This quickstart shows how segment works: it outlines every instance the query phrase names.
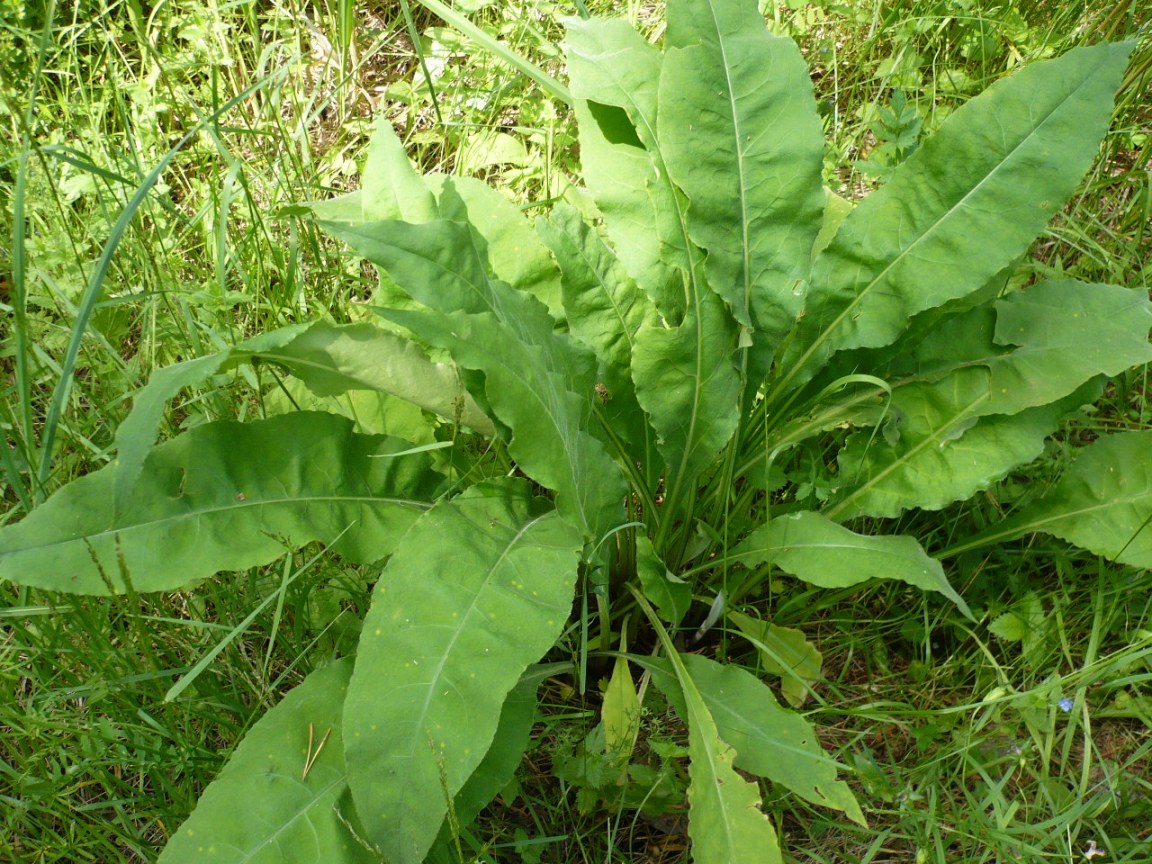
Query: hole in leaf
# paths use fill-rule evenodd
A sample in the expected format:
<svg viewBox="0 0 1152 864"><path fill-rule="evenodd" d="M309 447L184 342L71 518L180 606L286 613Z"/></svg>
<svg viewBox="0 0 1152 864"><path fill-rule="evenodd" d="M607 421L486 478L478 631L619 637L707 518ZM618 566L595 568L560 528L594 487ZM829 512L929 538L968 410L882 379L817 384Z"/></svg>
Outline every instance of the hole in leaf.
<svg viewBox="0 0 1152 864"><path fill-rule="evenodd" d="M589 101L588 105L591 114L608 143L613 144L623 144L641 149L645 149L634 126L623 109L616 106L612 106Z"/></svg>

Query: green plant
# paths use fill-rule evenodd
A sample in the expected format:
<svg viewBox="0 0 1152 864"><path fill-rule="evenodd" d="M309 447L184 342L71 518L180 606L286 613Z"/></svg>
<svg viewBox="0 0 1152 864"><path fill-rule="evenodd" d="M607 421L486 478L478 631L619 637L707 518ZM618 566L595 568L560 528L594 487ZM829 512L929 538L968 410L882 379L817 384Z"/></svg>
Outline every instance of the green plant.
<svg viewBox="0 0 1152 864"><path fill-rule="evenodd" d="M897 90L892 94L890 107L879 106L877 110L878 117L871 125L871 131L877 143L867 159L856 163L857 170L883 180L890 176L892 169L914 151L918 143L923 121L915 104L910 104L902 91Z"/></svg>
<svg viewBox="0 0 1152 864"><path fill-rule="evenodd" d="M821 185L823 140L806 68L793 42L768 35L754 3L671 2L662 49L648 43L623 21L569 21L568 64L589 201L558 205L534 222L481 182L415 174L388 123L379 124L359 192L314 208L324 227L381 270L376 311L386 324L298 324L156 373L117 432L117 463L74 482L0 535L0 576L27 586L89 594L177 590L218 572L264 563L314 540L355 562L385 560L355 655L318 670L252 730L161 860L415 861L452 854L453 839L510 778L526 745L538 683L564 669L584 688L600 666L623 656L662 692L688 729L690 832L698 861L783 860L754 775L861 822L863 812L803 718L779 706L770 688L748 670L691 651L722 616L759 604L778 572L830 589L883 577L942 594L971 616L937 560L1041 530L1138 567L1152 562L1152 480L1143 461L1150 433L1115 434L1088 447L1052 490L991 529L928 555L913 537L883 534L891 517L959 502L1036 456L1063 416L1099 395L1103 379L1151 359L1152 304L1131 289L1063 280L1018 287L1012 267L1090 166L1131 46L1103 44L1023 69L955 112L892 172L887 184L848 212ZM247 363L296 376L320 397L361 389L389 394L438 417L405 439L362 433L346 418L307 410L244 423L211 422L154 447L167 401L185 388ZM627 705L639 705L627 664L614 665L603 717L604 752L627 760L634 740ZM798 642L747 614L730 618L752 647L804 682L780 649ZM572 621L575 663L538 665ZM652 648L651 656L625 653L623 644Z"/></svg>
<svg viewBox="0 0 1152 864"><path fill-rule="evenodd" d="M555 198L570 181L566 158L573 148L575 133L554 100L566 101L566 88L546 70L560 66L561 3L510 4L479 0L448 5L434 0L420 0L421 11L443 20L448 26L430 26L417 33L414 19L409 15L409 33L420 61L414 78L392 82L386 92L393 105L389 113L405 131L406 148L415 163L427 170L441 170L483 178L520 203Z"/></svg>

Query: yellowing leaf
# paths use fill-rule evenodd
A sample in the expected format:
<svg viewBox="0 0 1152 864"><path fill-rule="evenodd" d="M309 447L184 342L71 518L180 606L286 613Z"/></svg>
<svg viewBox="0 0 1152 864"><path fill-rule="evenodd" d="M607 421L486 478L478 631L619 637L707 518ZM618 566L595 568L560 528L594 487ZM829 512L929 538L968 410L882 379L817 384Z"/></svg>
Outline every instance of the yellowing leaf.
<svg viewBox="0 0 1152 864"><path fill-rule="evenodd" d="M820 680L822 676L822 655L805 637L801 631L783 627L734 611L727 614L728 618L757 649L764 671L782 677L782 690L789 703L797 708L806 701L808 693L807 684Z"/></svg>
<svg viewBox="0 0 1152 864"><path fill-rule="evenodd" d="M641 708L636 688L626 659L618 657L614 665L614 669L605 692L601 712L604 728L607 754L618 764L627 764L635 745L640 729Z"/></svg>

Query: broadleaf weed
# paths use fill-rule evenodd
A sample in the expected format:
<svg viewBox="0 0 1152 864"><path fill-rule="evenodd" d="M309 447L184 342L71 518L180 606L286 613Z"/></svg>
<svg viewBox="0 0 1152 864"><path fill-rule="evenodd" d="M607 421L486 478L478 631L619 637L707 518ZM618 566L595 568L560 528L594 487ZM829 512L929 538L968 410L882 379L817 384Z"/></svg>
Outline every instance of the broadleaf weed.
<svg viewBox="0 0 1152 864"><path fill-rule="evenodd" d="M41 434L28 416L34 379L57 391L43 441L25 440L3 465L27 515L0 529L0 575L17 585L81 594L187 589L218 570L261 566L283 558L286 548L319 540L345 558L346 584L300 579L290 548L281 579L250 570L249 596L272 608L234 614L204 644L185 693L168 691L183 711L209 682L212 651L243 652L232 639L263 615L296 655L356 653L313 674L254 726L162 861L197 860L205 833L244 853L277 836L314 838L325 860L448 860L489 845L470 829L484 803L511 784L545 676L603 704L557 734L550 776L574 788L580 817L609 810L618 826L688 809L687 830L699 861L780 861L793 844L785 809L867 836L867 816L892 817L891 833L940 861L994 824L990 849L1069 853L1099 838L1043 827L1061 811L1097 825L1103 798L1094 794L1093 764L1117 766L1135 757L1093 755L1088 684L1115 686L1107 712L1143 718L1131 682L1145 678L1147 607L1133 611L1140 626L1122 628L1119 600L1101 589L1082 645L1068 638L1074 604L1040 590L1033 558L1012 569L1010 543L1052 535L1104 557L1146 569L1152 556L1152 475L1137 469L1148 431L1122 431L1077 448L1045 495L1023 487L1047 440L1103 388L1151 359L1152 307L1141 287L1104 284L1112 262L1104 241L1079 243L1080 258L1021 265L1031 242L1072 195L1106 133L1132 42L1048 52L1054 56L1001 78L1015 47L1048 38L1010 3L998 13L965 15L959 3L908 3L915 13L897 22L853 9L864 55L873 55L874 150L839 139L838 152L862 155L881 188L852 204L827 168L822 124L836 137L873 119L841 111L842 81L818 98L796 43L773 35L753 4L673 0L648 40L629 21L567 19L564 55L576 120L583 187L554 154L570 149L564 105L511 91L520 75L498 67L478 75L458 31L425 27L414 49L423 78L391 93L405 101L407 144L426 149L414 168L387 117L376 125L362 189L317 204L324 186L343 186L350 162L334 143L314 165L290 156L307 208L286 208L288 244L265 257L245 258L283 224L266 219L268 194L278 203L292 187L253 171L232 133L283 127L281 80L219 99L221 77L238 82L267 59L227 39L257 22L194 16L179 37L196 56L222 55L208 76L189 72L207 144L185 163L164 135L158 91L147 76L108 111L151 129L151 157L118 160L113 171L79 148L40 151L60 210L72 204L113 227L121 258L148 255L130 227L136 207L166 244L194 243L206 261L193 289L138 305L100 307L112 260L93 270L72 250L82 289L59 295L80 306L56 379L47 363L32 371L26 339L5 424ZM128 369L113 348L101 367L130 379L172 359L136 397L115 458L38 505L80 350L152 332L149 361ZM332 325L303 288L304 263L334 260L317 227L345 242L356 256L331 269L342 286L370 261L381 275L369 305L384 325L340 303ZM555 22L480 3L465 30L528 72L503 39L558 69ZM359 62L350 4L337 4L329 25L326 90L296 93L315 111L344 111ZM935 685L945 667L971 693L939 716L908 700L874 707L847 695L859 663L867 678ZM969 808L990 815L945 835L932 817L943 772L978 780ZM829 756L810 721L781 704L896 728L849 734L847 765ZM274 369L277 395L232 414L219 383L237 377L257 389ZM182 433L155 447L165 402L187 387ZM278 637L243 661L265 702ZM135 609L124 613L144 667L188 670L152 652ZM774 32L822 28L832 11L775 13ZM944 45L950 91L927 93L925 60ZM146 191L144 164L179 165L178 183ZM652 705L678 717L674 741L640 722ZM52 280L19 267L21 304ZM514 826L512 847L545 859L524 825ZM520 211L471 172L537 203ZM903 764L912 749L941 752L930 771ZM1041 790L1023 828L1016 787ZM1117 238L1139 233L1131 197ZM246 339L281 323L289 305L304 322ZM142 60L148 23L131 18ZM1016 572L1008 599L992 580ZM186 601L196 618L208 619L202 599ZM237 812L259 797L260 819Z"/></svg>

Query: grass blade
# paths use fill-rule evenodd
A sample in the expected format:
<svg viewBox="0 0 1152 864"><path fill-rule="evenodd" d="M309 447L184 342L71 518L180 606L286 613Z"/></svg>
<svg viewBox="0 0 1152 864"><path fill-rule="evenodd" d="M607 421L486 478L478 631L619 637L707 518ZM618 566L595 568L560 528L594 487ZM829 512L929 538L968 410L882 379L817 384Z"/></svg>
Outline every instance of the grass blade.
<svg viewBox="0 0 1152 864"><path fill-rule="evenodd" d="M417 0L420 4L434 13L489 52L503 60L539 85L549 95L567 104L571 104L572 98L566 87L529 61L512 51L508 47L474 24L464 16L438 0Z"/></svg>
<svg viewBox="0 0 1152 864"><path fill-rule="evenodd" d="M76 364L87 326L103 292L103 286L113 257L131 222L153 187L178 153L201 132L208 129L230 110L269 85L284 78L288 71L286 67L263 78L224 103L185 134L176 145L169 150L140 184L114 225L105 244L76 310L76 316L62 363L60 376L54 389L45 420L36 480L43 488L51 471L54 441L69 393Z"/></svg>

